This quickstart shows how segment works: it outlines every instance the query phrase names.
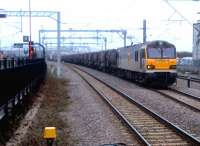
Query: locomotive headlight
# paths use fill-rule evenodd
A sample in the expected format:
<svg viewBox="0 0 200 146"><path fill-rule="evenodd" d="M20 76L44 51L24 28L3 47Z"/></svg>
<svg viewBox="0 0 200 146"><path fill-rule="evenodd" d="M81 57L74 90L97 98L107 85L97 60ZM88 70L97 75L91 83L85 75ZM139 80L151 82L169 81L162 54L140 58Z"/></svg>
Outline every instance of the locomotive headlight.
<svg viewBox="0 0 200 146"><path fill-rule="evenodd" d="M147 65L147 69L154 69L156 67L153 65Z"/></svg>
<svg viewBox="0 0 200 146"><path fill-rule="evenodd" d="M170 69L176 69L176 65L170 65Z"/></svg>

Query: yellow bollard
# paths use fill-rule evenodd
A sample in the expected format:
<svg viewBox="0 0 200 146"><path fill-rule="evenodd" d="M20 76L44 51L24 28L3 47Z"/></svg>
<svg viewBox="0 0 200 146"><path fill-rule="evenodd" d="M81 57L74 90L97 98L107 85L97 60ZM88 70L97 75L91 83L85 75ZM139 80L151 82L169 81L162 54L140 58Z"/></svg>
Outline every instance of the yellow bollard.
<svg viewBox="0 0 200 146"><path fill-rule="evenodd" d="M45 127L44 130L43 138L46 139L47 145L48 146L52 146L55 140L57 135L56 131L56 127Z"/></svg>

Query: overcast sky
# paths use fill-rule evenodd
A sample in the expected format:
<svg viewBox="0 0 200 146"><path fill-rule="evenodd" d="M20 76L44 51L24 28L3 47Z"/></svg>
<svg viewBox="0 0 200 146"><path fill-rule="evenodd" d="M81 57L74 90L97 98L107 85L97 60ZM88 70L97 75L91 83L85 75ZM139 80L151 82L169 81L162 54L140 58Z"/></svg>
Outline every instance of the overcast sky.
<svg viewBox="0 0 200 146"><path fill-rule="evenodd" d="M185 0L169 0L169 3L179 11L184 17L184 20L178 13L174 13L174 10L163 0L31 0L31 6L33 11L61 11L61 21L68 24L62 24L62 29L75 28L87 28L110 29L128 29L128 35L134 37L133 42L142 42L142 20L145 19L147 20L147 40L163 39L173 43L176 45L178 51L192 51L192 23L196 22L200 17L197 13L200 8L200 2L189 1ZM26 19L23 19L23 33L18 33L19 29L17 28L20 24L19 18L15 19L13 18L7 19L0 21L1 43L5 42L6 39L9 40L13 39L14 40L20 37L25 34L28 35L28 24ZM28 4L29 0L2 0L0 9L11 10L28 10ZM56 24L53 20L44 19L38 18L39 19L34 18L32 27L33 33L33 39L38 40L38 29L45 28L55 28ZM4 30L9 30L9 34L7 31Z"/></svg>

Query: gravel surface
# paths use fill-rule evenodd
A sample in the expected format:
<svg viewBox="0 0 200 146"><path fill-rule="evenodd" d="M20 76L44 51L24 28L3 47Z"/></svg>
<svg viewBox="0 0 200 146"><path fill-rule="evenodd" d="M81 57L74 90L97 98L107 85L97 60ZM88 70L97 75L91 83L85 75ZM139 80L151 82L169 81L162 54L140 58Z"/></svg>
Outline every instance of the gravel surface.
<svg viewBox="0 0 200 146"><path fill-rule="evenodd" d="M186 93L190 95L194 96L198 98L200 98L200 90L199 89L189 88L185 88L178 86L171 86L173 90L174 89L180 91L184 93Z"/></svg>
<svg viewBox="0 0 200 146"><path fill-rule="evenodd" d="M67 120L71 128L71 134L72 139L77 139L76 143L73 145L80 146L97 146L101 144L110 143L119 143L119 142L128 144L139 145L136 139L131 135L127 132L127 128L122 125L121 123L111 111L110 109L98 95L84 81L75 73L66 66L61 69L63 79L64 78L70 79L69 88L69 94L71 103L67 111L60 114L63 120Z"/></svg>
<svg viewBox="0 0 200 146"><path fill-rule="evenodd" d="M28 131L32 124L33 120L34 120L37 113L40 107L41 103L43 99L43 95L41 93L40 96L37 97L36 100L33 105L31 109L28 111L23 120L20 124L19 128L16 130L12 138L10 138L8 142L7 141L6 146L16 146L20 145L21 142L25 137Z"/></svg>
<svg viewBox="0 0 200 146"><path fill-rule="evenodd" d="M164 97L159 94L144 88L138 86L133 83L129 82L113 76L94 70L88 68L82 67L83 68L89 71L95 75L119 88L124 90L127 94L131 96L138 101L142 103L146 106L165 118L169 120L171 122L177 125L188 132L193 134L198 138L200 138L200 114L199 112L195 112L186 107L184 107L178 103L176 103L172 100Z"/></svg>

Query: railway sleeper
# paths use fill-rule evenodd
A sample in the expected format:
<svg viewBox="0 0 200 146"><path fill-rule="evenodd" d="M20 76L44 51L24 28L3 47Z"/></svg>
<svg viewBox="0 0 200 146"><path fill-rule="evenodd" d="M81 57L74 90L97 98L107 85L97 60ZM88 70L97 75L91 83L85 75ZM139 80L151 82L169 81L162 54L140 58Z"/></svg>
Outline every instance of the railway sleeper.
<svg viewBox="0 0 200 146"><path fill-rule="evenodd" d="M165 132L161 131L143 131L137 130L146 138L152 138L159 137L163 137L170 138L168 137L174 138L175 134L173 133L168 132L164 131ZM180 137L180 136L177 135L177 137L181 138Z"/></svg>
<svg viewBox="0 0 200 146"><path fill-rule="evenodd" d="M164 145L165 143L169 144L178 143L183 143L188 144L188 142L183 142L183 139L164 139L166 138L158 139L150 139L146 138L148 142L152 143L152 145L157 144Z"/></svg>
<svg viewBox="0 0 200 146"><path fill-rule="evenodd" d="M188 146L190 144L185 142L184 142L181 142L177 143L168 143L158 144L154 144L154 146L163 146L161 145L166 146Z"/></svg>
<svg viewBox="0 0 200 146"><path fill-rule="evenodd" d="M160 134L174 134L174 131L170 129L161 129L157 128L155 129L151 128L151 129L148 127L139 127L138 130L144 133L148 133L157 135Z"/></svg>

